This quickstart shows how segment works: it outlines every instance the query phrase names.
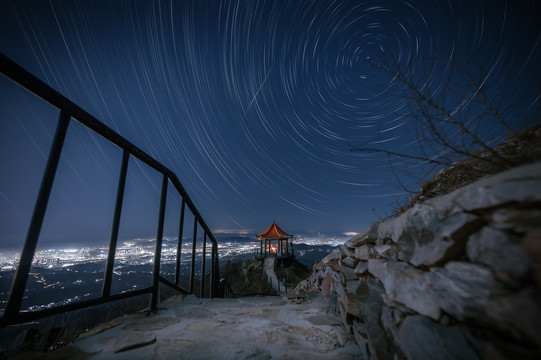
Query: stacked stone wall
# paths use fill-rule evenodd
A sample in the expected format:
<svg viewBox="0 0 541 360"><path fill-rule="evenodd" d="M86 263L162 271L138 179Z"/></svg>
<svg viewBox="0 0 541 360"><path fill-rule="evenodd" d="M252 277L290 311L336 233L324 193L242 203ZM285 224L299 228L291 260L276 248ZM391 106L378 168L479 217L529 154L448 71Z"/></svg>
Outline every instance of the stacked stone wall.
<svg viewBox="0 0 541 360"><path fill-rule="evenodd" d="M370 227L344 244L315 264L312 275L297 287L296 292L320 291L330 302L363 350L367 359L472 359L541 358L541 162L517 168L495 175L415 206L396 218Z"/></svg>

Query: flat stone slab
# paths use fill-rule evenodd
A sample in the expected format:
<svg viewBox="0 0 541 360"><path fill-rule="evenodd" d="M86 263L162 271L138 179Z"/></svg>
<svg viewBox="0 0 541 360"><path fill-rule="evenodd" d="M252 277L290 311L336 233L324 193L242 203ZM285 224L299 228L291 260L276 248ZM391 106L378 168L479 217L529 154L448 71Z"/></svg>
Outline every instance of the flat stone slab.
<svg viewBox="0 0 541 360"><path fill-rule="evenodd" d="M114 327L103 328L76 342L70 346L76 350L73 357L62 357L67 359L76 358L76 354L83 354L89 359L239 359L294 359L299 358L322 359L361 359L363 354L350 333L343 325L337 315L328 312L328 300L321 298L315 298L310 302L297 304L286 297L255 297L236 299L197 299L191 295L183 298L170 299L160 304L160 311L153 315L126 318L122 323L116 322Z"/></svg>

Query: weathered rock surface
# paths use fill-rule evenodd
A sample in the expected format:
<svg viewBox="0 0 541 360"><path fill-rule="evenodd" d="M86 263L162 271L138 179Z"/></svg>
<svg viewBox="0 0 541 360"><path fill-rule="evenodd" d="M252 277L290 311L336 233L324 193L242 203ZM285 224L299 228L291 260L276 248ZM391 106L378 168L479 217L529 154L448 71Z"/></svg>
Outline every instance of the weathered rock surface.
<svg viewBox="0 0 541 360"><path fill-rule="evenodd" d="M484 264L495 270L504 272L515 277L521 277L527 274L531 268L530 260L526 254L525 250L520 244L520 238L516 236L491 227L484 227L481 231L471 236L467 246L467 254L470 261L478 263Z"/></svg>
<svg viewBox="0 0 541 360"><path fill-rule="evenodd" d="M160 308L164 309L153 315L126 318L120 322L75 342L71 347L73 356L66 355L63 351L54 351L49 353L53 360L55 353L66 359L86 358L93 359L249 359L291 359L301 357L308 359L359 359L362 353L349 331L337 315L328 312L329 306L328 301L321 297L307 297L301 305L284 297L255 297L236 299L197 299L192 295L179 299L170 299L160 304Z"/></svg>
<svg viewBox="0 0 541 360"><path fill-rule="evenodd" d="M405 319L400 327L398 335L398 342L402 351L408 359L479 359L478 353L472 343L475 344L467 332L456 326L442 326L435 322L423 316L410 316Z"/></svg>
<svg viewBox="0 0 541 360"><path fill-rule="evenodd" d="M315 266L312 275L296 290L306 289L321 291L323 296L329 299L331 309L336 309L345 326L351 330L366 359L414 359L541 358L541 230L541 163L523 166L486 178L445 195L416 205L394 219L372 226L349 240Z"/></svg>

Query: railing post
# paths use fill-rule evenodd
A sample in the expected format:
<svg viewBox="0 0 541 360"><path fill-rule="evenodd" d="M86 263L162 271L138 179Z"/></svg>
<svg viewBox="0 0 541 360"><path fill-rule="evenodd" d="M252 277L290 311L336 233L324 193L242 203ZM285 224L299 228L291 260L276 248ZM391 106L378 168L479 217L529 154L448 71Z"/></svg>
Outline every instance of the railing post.
<svg viewBox="0 0 541 360"><path fill-rule="evenodd" d="M56 130L47 161L42 180L23 248L17 270L15 274L3 318L7 319L15 317L20 310L25 289L34 254L41 229L45 213L52 188L67 131L71 116L67 111L61 110Z"/></svg>
<svg viewBox="0 0 541 360"><path fill-rule="evenodd" d="M210 281L210 298L212 298L216 297L217 291L217 287L216 282L217 284L217 279L215 271L215 262L216 252L215 250L216 244L212 241L211 258Z"/></svg>
<svg viewBox="0 0 541 360"><path fill-rule="evenodd" d="M208 233L204 232L203 245L202 265L201 266L201 283L200 294L200 298L204 298L205 282L205 273L206 253L206 246L207 234Z"/></svg>
<svg viewBox="0 0 541 360"><path fill-rule="evenodd" d="M106 266L102 291L102 297L106 297L110 296L112 277L112 273L113 269L117 243L120 221L122 209L126 178L129 156L129 151L124 148L123 153L121 167L118 184L117 191L113 222Z"/></svg>
<svg viewBox="0 0 541 360"><path fill-rule="evenodd" d="M183 230L185 209L185 200L186 199L182 198L181 208L180 213L179 228L178 243L177 247L176 260L174 283L179 287L180 279L181 253L182 243Z"/></svg>
<svg viewBox="0 0 541 360"><path fill-rule="evenodd" d="M194 216L194 222L193 237L192 248L191 265L190 278L189 289L189 293L193 293L194 283L195 269L196 249L197 227L198 224L197 217Z"/></svg>
<svg viewBox="0 0 541 360"><path fill-rule="evenodd" d="M159 284L161 253L163 234L165 212L166 204L167 192L168 178L164 173L162 182L160 203L158 223L155 252L154 261L153 271L152 290L150 306L150 311L156 311L158 302L159 290Z"/></svg>

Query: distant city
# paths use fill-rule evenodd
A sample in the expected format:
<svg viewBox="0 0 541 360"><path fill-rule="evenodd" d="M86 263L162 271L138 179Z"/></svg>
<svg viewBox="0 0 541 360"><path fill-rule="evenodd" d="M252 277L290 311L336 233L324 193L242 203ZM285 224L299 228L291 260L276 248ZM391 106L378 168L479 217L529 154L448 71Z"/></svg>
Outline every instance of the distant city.
<svg viewBox="0 0 541 360"><path fill-rule="evenodd" d="M36 251L26 288L22 309L33 311L87 299L95 298L100 296L108 250L107 245L63 248L53 247ZM116 251L111 292L115 294L147 287L151 285L155 239L133 239L119 242ZM293 248L298 261L309 267L330 252L335 247L346 241L352 234L309 234L295 236ZM252 258L260 249L259 239L243 234L233 233L223 234L215 234L219 244L220 265L232 260L244 260ZM0 250L0 312L6 307L12 280L20 257L20 252ZM173 237L165 237L162 248L160 274L173 281L176 257L177 239ZM181 286L188 287L192 247L191 237L183 239L181 262ZM198 239L196 247L195 277L200 279L202 256L202 239ZM206 258L207 263L206 272L210 270L210 243L207 243Z"/></svg>

